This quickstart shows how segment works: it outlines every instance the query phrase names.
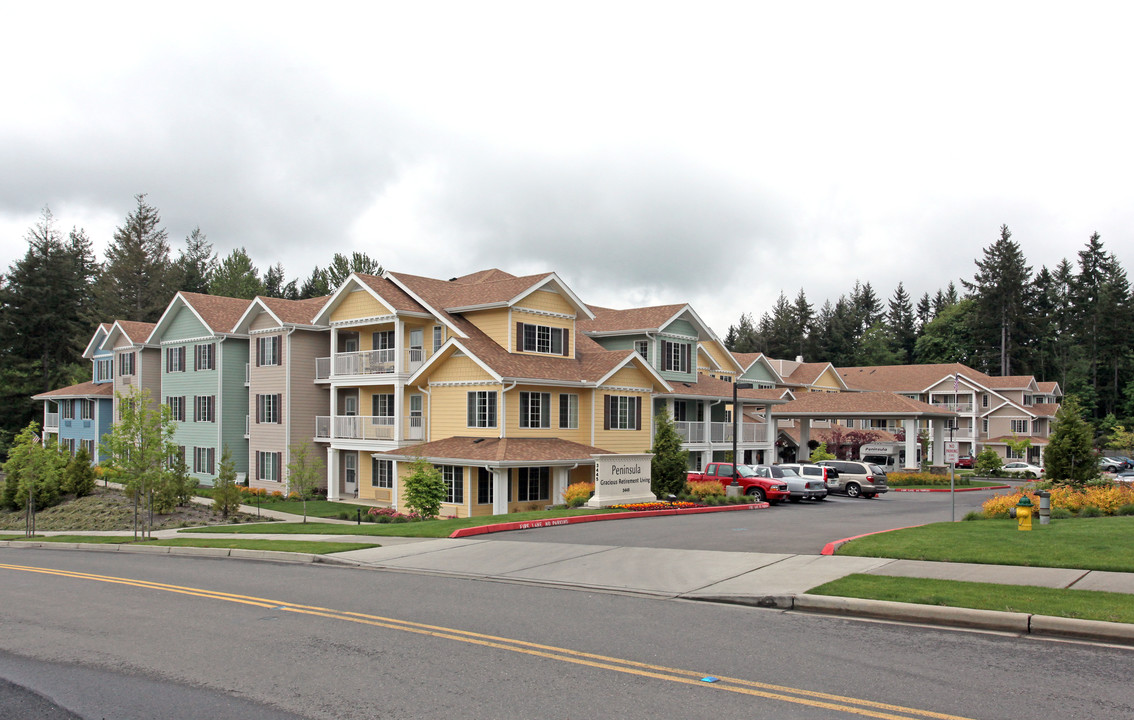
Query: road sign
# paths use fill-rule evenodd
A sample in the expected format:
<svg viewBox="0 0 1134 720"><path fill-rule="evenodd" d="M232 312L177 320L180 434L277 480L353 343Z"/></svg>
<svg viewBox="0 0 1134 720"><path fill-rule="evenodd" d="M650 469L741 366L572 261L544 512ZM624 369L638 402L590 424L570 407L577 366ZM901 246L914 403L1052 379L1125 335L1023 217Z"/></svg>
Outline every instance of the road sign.
<svg viewBox="0 0 1134 720"><path fill-rule="evenodd" d="M945 462L951 464L957 463L959 458L959 441L945 441L944 445L945 451Z"/></svg>

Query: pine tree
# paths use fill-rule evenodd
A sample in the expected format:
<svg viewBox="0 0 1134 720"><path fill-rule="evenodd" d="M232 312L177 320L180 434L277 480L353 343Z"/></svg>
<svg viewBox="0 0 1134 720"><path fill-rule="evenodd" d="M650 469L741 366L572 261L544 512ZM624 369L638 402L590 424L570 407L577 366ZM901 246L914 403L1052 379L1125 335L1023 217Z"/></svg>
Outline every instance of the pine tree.
<svg viewBox="0 0 1134 720"><path fill-rule="evenodd" d="M322 297L331 294L331 290L327 284L326 273L317 266L316 266L309 277L302 285L299 290L299 299L307 299L317 297Z"/></svg>
<svg viewBox="0 0 1134 720"><path fill-rule="evenodd" d="M379 262L371 258L365 253L353 252L349 258L340 253L335 253L330 263L324 272L326 284L331 291L337 289L352 272L374 275L382 273L382 267Z"/></svg>
<svg viewBox="0 0 1134 720"><path fill-rule="evenodd" d="M166 230L160 226L161 220L157 209L147 203L145 194L137 194L135 198L137 205L134 211L127 215L124 225L116 230L112 241L107 248L105 265L96 285L96 297L99 314L101 318L153 322L159 318L175 292L175 282Z"/></svg>
<svg viewBox="0 0 1134 720"><path fill-rule="evenodd" d="M678 434L668 412L663 411L655 417L655 434L652 450L654 454L651 464L651 488L656 497L663 499L670 495L677 495L683 488L686 480L688 468L688 451L682 449L682 439Z"/></svg>
<svg viewBox="0 0 1134 720"><path fill-rule="evenodd" d="M246 299L250 300L264 293L264 286L260 279L258 270L243 247L234 250L221 261L210 277L209 294L226 297Z"/></svg>
<svg viewBox="0 0 1134 720"><path fill-rule="evenodd" d="M180 252L180 256L174 264L175 287L181 291L207 294L211 275L219 264L212 245L199 227L195 227L186 238L186 248Z"/></svg>
<svg viewBox="0 0 1134 720"><path fill-rule="evenodd" d="M1008 225L1002 225L1000 238L984 250L983 258L975 261L978 271L971 280L962 282L975 300L974 330L979 352L988 359L977 369L993 370L998 369L1001 376L1012 375L1020 346L1030 335L1030 314L1031 300L1029 296L1031 272L1018 243L1012 240ZM992 360L997 347L999 358L998 363Z"/></svg>
<svg viewBox="0 0 1134 720"><path fill-rule="evenodd" d="M811 336L813 332L813 325L815 321L814 307L807 301L804 291L801 287L793 304L793 314L796 327L796 336L798 343L798 350L796 354L801 357L807 357L813 354L814 347L810 347Z"/></svg>
<svg viewBox="0 0 1134 720"><path fill-rule="evenodd" d="M1047 478L1056 482L1067 482L1080 485L1098 476L1098 467L1092 444L1093 432L1090 425L1084 420L1082 408L1076 396L1070 395L1065 398L1057 414L1044 456L1045 474Z"/></svg>
<svg viewBox="0 0 1134 720"><path fill-rule="evenodd" d="M918 302L916 311L917 323L917 332L919 336L923 332L925 327L933 317L930 298L927 291Z"/></svg>
<svg viewBox="0 0 1134 720"><path fill-rule="evenodd" d="M220 513L226 521L230 515L239 512L243 496L243 492L236 482L236 471L230 448L226 444L222 449L221 461L218 466L218 473L214 483L213 493L214 511Z"/></svg>
<svg viewBox="0 0 1134 720"><path fill-rule="evenodd" d="M1085 248L1079 252L1079 270L1071 284L1072 316L1075 322L1075 335L1084 354L1090 385L1100 403L1095 409L1096 417L1116 410L1118 404L1123 372L1127 363L1128 339L1132 324L1132 308L1130 296L1130 285L1125 272L1113 254L1106 252L1099 235L1094 233Z"/></svg>
<svg viewBox="0 0 1134 720"><path fill-rule="evenodd" d="M285 283L285 273L281 262L269 267L264 277L264 289L263 294L268 297L280 298L292 300L300 299L295 279Z"/></svg>
<svg viewBox="0 0 1134 720"><path fill-rule="evenodd" d="M889 302L887 320L892 339L891 350L898 355L900 364L908 364L912 362L914 348L917 337L913 310L910 297L900 281L893 296Z"/></svg>

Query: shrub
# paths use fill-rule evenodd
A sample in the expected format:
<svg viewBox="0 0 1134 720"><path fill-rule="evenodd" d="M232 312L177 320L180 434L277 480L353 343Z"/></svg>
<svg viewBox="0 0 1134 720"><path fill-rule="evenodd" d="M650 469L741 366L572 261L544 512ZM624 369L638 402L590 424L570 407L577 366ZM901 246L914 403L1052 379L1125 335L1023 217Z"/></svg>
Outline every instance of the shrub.
<svg viewBox="0 0 1134 720"><path fill-rule="evenodd" d="M1117 509L1115 514L1121 516L1127 516L1134 515L1134 503L1129 503L1122 505Z"/></svg>
<svg viewBox="0 0 1134 720"><path fill-rule="evenodd" d="M275 500L281 500L284 498L284 494L281 490L276 490L271 492L271 498Z"/></svg>
<svg viewBox="0 0 1134 720"><path fill-rule="evenodd" d="M973 521L978 520L987 519L983 513L979 511L971 511L963 517L963 521Z"/></svg>
<svg viewBox="0 0 1134 720"><path fill-rule="evenodd" d="M1000 472L1002 466L1002 462L998 454L990 448L985 448L977 457L974 464L974 469L978 475L993 476Z"/></svg>
<svg viewBox="0 0 1134 720"><path fill-rule="evenodd" d="M1092 505L1084 505L1079 512L1079 517L1086 518L1101 517L1104 513L1099 507Z"/></svg>
<svg viewBox="0 0 1134 720"><path fill-rule="evenodd" d="M704 480L700 481L687 481L685 485L685 492L691 499L704 501L713 496L723 496L725 493L723 486L718 482L713 480Z"/></svg>
<svg viewBox="0 0 1134 720"><path fill-rule="evenodd" d="M1127 504L1134 503L1134 488L1111 484L1078 488L1070 485L1053 485L1050 490L1050 502L1054 518L1056 509L1063 509L1067 511L1067 518L1076 513L1082 516L1082 511L1087 507L1092 507L1103 515L1117 514L1119 508ZM982 505L985 517L1007 517L1008 509L1016 505L1022 495L1027 495L1037 508L1040 500L1029 485L1021 490L1011 493L994 495Z"/></svg>
<svg viewBox="0 0 1134 720"><path fill-rule="evenodd" d="M1052 507L1050 511L1050 517L1053 519L1068 519L1074 516L1071 511L1063 507Z"/></svg>
<svg viewBox="0 0 1134 720"><path fill-rule="evenodd" d="M567 506L572 508L582 506L594 493L594 482L580 482L569 485L563 493L563 498Z"/></svg>
<svg viewBox="0 0 1134 720"><path fill-rule="evenodd" d="M419 457L413 463L412 470L404 481L405 504L409 508L423 517L432 518L439 514L440 508L446 497L446 486L440 470L428 462L423 458Z"/></svg>

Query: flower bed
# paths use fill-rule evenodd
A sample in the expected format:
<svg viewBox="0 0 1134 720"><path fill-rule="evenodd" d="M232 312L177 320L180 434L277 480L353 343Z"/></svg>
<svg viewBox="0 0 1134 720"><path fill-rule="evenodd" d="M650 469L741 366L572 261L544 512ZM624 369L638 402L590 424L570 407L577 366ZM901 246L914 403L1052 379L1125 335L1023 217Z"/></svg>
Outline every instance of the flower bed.
<svg viewBox="0 0 1134 720"><path fill-rule="evenodd" d="M615 505L609 506L609 509L615 509L635 511L645 511L704 507L704 504L691 502L676 501L674 502L656 502L625 504Z"/></svg>
<svg viewBox="0 0 1134 720"><path fill-rule="evenodd" d="M1134 504L1134 488L1117 485L1094 485L1083 488L1061 485L1057 485L1050 488L1050 504L1052 508L1063 508L1073 513L1080 513L1085 507L1094 507L1104 515L1118 514L1123 506ZM1029 497L1034 506L1038 508L1040 499L1033 488L1028 487L1020 491L995 495L982 504L983 516L990 518L1007 518L1009 508L1016 506L1022 496Z"/></svg>

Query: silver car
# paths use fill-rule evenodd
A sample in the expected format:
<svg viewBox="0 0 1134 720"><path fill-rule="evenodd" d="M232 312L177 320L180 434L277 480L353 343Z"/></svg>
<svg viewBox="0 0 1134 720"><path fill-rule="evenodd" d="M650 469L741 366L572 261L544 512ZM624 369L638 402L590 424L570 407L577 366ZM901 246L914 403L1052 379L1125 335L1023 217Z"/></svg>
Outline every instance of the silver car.
<svg viewBox="0 0 1134 720"><path fill-rule="evenodd" d="M837 484L838 472L833 468L829 468L813 464L791 463L779 464L779 467L792 470L806 480L810 481L811 487L803 489L811 492L810 499L825 500L829 491L829 485Z"/></svg>
<svg viewBox="0 0 1134 720"><path fill-rule="evenodd" d="M828 490L822 478L806 477L798 473L793 467L782 465L775 466L765 465L757 465L756 469L759 476L771 478L782 479L787 483L789 492L789 501L796 502L806 499L822 500L826 498Z"/></svg>

